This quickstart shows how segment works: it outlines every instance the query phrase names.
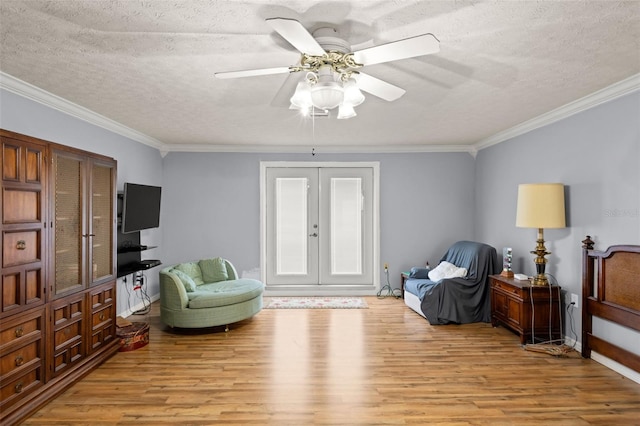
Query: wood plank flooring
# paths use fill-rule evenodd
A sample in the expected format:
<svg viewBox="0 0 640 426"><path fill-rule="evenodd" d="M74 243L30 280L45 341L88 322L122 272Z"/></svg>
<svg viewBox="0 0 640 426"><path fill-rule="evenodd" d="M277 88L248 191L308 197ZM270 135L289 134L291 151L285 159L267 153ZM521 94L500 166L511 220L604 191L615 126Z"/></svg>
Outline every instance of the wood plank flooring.
<svg viewBox="0 0 640 426"><path fill-rule="evenodd" d="M333 310L295 309L265 309L253 318L233 325L227 334L220 328L197 331L172 331L161 324L157 302L144 320L150 323L150 344L141 349L119 353L29 418L24 424L133 424L350 425L406 424L477 425L535 425L555 423L561 425L640 425L640 385L591 360L584 360L575 352L565 359L523 350L516 335L503 328L484 324L433 326L405 306L401 299L368 297L369 309Z"/></svg>

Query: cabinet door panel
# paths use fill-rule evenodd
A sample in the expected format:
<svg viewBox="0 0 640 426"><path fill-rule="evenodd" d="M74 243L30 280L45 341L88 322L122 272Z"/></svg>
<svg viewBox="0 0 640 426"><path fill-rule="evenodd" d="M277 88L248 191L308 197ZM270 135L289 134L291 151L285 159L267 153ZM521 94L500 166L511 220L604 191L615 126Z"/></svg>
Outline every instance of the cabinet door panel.
<svg viewBox="0 0 640 426"><path fill-rule="evenodd" d="M22 147L21 149L21 144L15 144L11 143L10 139L3 137L2 149L3 165L3 181L20 181L20 162Z"/></svg>
<svg viewBox="0 0 640 426"><path fill-rule="evenodd" d="M84 243L85 227L82 213L85 203L83 195L84 183L84 162L82 158L59 153L54 156L54 197L53 201L54 225L54 250L53 254L54 276L54 293L58 295L84 287L84 266L85 252Z"/></svg>
<svg viewBox="0 0 640 426"><path fill-rule="evenodd" d="M40 191L34 190L23 190L7 188L3 188L3 205L7 207L3 211L3 223L31 223L41 221L41 216L40 201L42 197Z"/></svg>
<svg viewBox="0 0 640 426"><path fill-rule="evenodd" d="M46 237L45 230L45 208L46 204L45 161L46 144L33 140L20 140L3 130L0 136L2 144L1 152L3 167L1 196L2 252L2 276L0 284L0 318L4 318L45 302L44 283L43 274Z"/></svg>
<svg viewBox="0 0 640 426"><path fill-rule="evenodd" d="M522 327L521 320L521 313L520 311L522 303L520 300L512 299L508 299L508 320L514 324Z"/></svg>
<svg viewBox="0 0 640 426"><path fill-rule="evenodd" d="M91 320L89 324L91 339L88 350L90 354L105 344L115 339L115 282L99 287L89 293L89 300L91 312Z"/></svg>
<svg viewBox="0 0 640 426"><path fill-rule="evenodd" d="M0 308L2 313L10 313L42 303L44 303L44 288L42 276L42 269L36 265L34 269L18 268L6 269L2 277L0 297ZM31 268L35 265L29 265Z"/></svg>
<svg viewBox="0 0 640 426"><path fill-rule="evenodd" d="M92 285L115 277L114 247L115 223L114 211L115 189L115 170L113 165L93 162L91 170L91 187L90 225L90 229L91 271L90 281Z"/></svg>
<svg viewBox="0 0 640 426"><path fill-rule="evenodd" d="M84 357L84 346L85 302L85 294L81 293L56 301L52 307L53 333L52 339L53 347L53 371L54 375L59 374Z"/></svg>

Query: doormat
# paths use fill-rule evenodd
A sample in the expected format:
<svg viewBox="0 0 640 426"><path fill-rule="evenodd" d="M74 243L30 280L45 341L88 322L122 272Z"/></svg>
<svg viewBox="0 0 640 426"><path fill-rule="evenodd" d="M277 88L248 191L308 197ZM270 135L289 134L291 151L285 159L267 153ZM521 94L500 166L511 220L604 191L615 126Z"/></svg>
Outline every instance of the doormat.
<svg viewBox="0 0 640 426"><path fill-rule="evenodd" d="M361 297L270 297L265 299L266 303L264 309L364 309L368 308L367 303Z"/></svg>

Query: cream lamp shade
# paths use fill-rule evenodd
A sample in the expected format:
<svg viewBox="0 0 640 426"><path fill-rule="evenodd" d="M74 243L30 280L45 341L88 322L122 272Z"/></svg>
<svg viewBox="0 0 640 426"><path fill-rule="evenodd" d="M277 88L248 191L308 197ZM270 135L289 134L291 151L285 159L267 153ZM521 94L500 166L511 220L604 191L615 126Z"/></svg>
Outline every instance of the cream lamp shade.
<svg viewBox="0 0 640 426"><path fill-rule="evenodd" d="M545 270L546 260L545 256L552 253L546 251L543 232L544 228L562 228L566 227L565 220L564 185L560 183L539 183L535 184L519 184L518 193L516 219L516 227L537 228L537 242L536 249L530 253L536 255L535 264L537 274L533 280L533 285L549 285Z"/></svg>
<svg viewBox="0 0 640 426"><path fill-rule="evenodd" d="M516 221L516 226L526 228L562 228L566 227L565 218L564 185L560 183L537 183L535 184L519 184L518 191Z"/></svg>

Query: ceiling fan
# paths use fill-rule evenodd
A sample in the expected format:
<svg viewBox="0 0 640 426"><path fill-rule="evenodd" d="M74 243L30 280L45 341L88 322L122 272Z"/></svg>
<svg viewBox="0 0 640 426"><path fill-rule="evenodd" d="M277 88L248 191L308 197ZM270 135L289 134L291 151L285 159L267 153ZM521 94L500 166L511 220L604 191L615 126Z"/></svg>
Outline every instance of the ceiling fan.
<svg viewBox="0 0 640 426"><path fill-rule="evenodd" d="M287 73L306 72L305 78L297 84L296 90L290 100L292 108L308 113L317 109L325 112L339 106L338 118L350 118L356 115L354 108L364 100L361 90L388 101L393 101L399 98L405 93L404 89L359 71L365 66L431 54L439 52L439 41L435 36L429 33L351 52L349 44L337 36L333 28L320 28L311 34L298 20L284 18L270 18L265 21L278 33L302 54L299 63L291 66L214 73L216 78L225 79Z"/></svg>

